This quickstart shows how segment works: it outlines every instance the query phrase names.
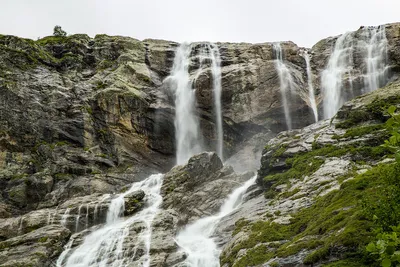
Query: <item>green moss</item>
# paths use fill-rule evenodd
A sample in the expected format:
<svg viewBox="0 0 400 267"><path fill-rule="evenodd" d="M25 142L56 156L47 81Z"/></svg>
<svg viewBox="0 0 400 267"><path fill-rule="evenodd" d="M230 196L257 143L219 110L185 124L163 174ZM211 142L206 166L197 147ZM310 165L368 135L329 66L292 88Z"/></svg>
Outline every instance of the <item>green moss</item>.
<svg viewBox="0 0 400 267"><path fill-rule="evenodd" d="M275 216L279 216L281 213L281 211L280 210L276 210L274 213Z"/></svg>
<svg viewBox="0 0 400 267"><path fill-rule="evenodd" d="M300 191L300 188L295 188L294 190L285 192L279 195L279 197L283 199L284 198L288 198L296 194Z"/></svg>
<svg viewBox="0 0 400 267"><path fill-rule="evenodd" d="M38 242L45 243L48 239L47 235L46 237L41 237L38 241Z"/></svg>
<svg viewBox="0 0 400 267"><path fill-rule="evenodd" d="M25 51L20 50L11 48L4 45L0 44L0 51L2 50L7 51L10 55L9 57L13 59L13 62L18 63L14 66L22 70L26 70L32 67L34 67L38 64L38 60L33 56ZM23 62L19 62L16 60L21 59L25 61Z"/></svg>
<svg viewBox="0 0 400 267"><path fill-rule="evenodd" d="M70 174L62 173L58 173L54 174L54 177L58 180L68 180L72 178Z"/></svg>
<svg viewBox="0 0 400 267"><path fill-rule="evenodd" d="M11 180L16 180L23 179L29 176L27 175L29 174L23 173L16 173L18 174L14 174L11 178Z"/></svg>
<svg viewBox="0 0 400 267"><path fill-rule="evenodd" d="M265 245L261 244L254 248L248 251L247 251L246 255L238 260L233 266L236 267L241 267L254 266L265 262L273 258L274 253L269 251L271 250ZM223 262L221 265L225 264ZM233 265L229 265L227 266L231 266Z"/></svg>
<svg viewBox="0 0 400 267"><path fill-rule="evenodd" d="M369 111L359 110L355 110L350 112L349 112L347 117L346 120L343 121L335 125L338 128L342 128L344 129L349 128L361 122L370 120L371 118L370 113L367 112Z"/></svg>
<svg viewBox="0 0 400 267"><path fill-rule="evenodd" d="M58 44L60 44L64 43L68 41L68 37L62 36L48 36L43 38L42 38L36 41L35 43L42 46Z"/></svg>
<svg viewBox="0 0 400 267"><path fill-rule="evenodd" d="M309 250L314 249L324 244L324 242L318 239L314 239L310 240L307 240L294 243L290 243L283 245L277 250L276 255L276 256L281 257L287 257L291 255L295 255L296 254L302 250L306 249Z"/></svg>
<svg viewBox="0 0 400 267"><path fill-rule="evenodd" d="M343 136L334 135L332 138L334 139L349 138L354 138L366 135L386 128L384 124L376 124L374 125L364 126L349 128Z"/></svg>
<svg viewBox="0 0 400 267"><path fill-rule="evenodd" d="M377 120L383 122L384 122L389 118L386 114L386 110L392 105L395 105L400 102L400 96L395 95L384 99L379 99L378 97L373 101L362 109L351 110L344 113L340 118L345 120L335 125L338 128L342 128L346 129L354 126L362 122L373 120Z"/></svg>
<svg viewBox="0 0 400 267"><path fill-rule="evenodd" d="M102 81L97 81L96 84L96 89L103 89L107 87L107 84Z"/></svg>
<svg viewBox="0 0 400 267"><path fill-rule="evenodd" d="M351 260L343 260L328 264L322 265L325 267L366 267L371 265L365 265L359 261L361 260L359 259L355 259Z"/></svg>
<svg viewBox="0 0 400 267"><path fill-rule="evenodd" d="M235 222L235 230L234 230L232 235L234 236L235 235L240 232L243 228L249 225L250 223L249 221L244 219L245 218L243 218L239 219L239 220Z"/></svg>
<svg viewBox="0 0 400 267"><path fill-rule="evenodd" d="M114 62L110 60L104 59L106 60L102 60L97 66L96 69L99 71L112 68L114 67L115 62Z"/></svg>
<svg viewBox="0 0 400 267"><path fill-rule="evenodd" d="M9 244L6 242L0 242L0 250L3 250L9 247Z"/></svg>
<svg viewBox="0 0 400 267"><path fill-rule="evenodd" d="M329 254L329 247L325 247L318 249L315 251L306 256L304 260L303 261L304 264L310 265L320 261L326 259Z"/></svg>
<svg viewBox="0 0 400 267"><path fill-rule="evenodd" d="M272 157L274 158L278 158L278 157L282 156L282 154L286 151L287 147L287 145L283 144L274 152L274 153Z"/></svg>
<svg viewBox="0 0 400 267"><path fill-rule="evenodd" d="M317 198L315 203L311 207L303 209L293 215L289 225L281 225L265 221L254 222L249 228L249 238L236 245L232 250L230 255L223 255L221 259L221 263L226 263L231 267L239 251L244 248L249 249L246 260L249 260L250 255L256 257L259 261L261 256L256 254L261 251L252 249L258 244L263 244L267 242L283 240L289 240L289 242L281 245L275 250L268 250L268 259L279 255L286 257L292 254L295 254L304 249L309 250L319 247L318 249L310 253L303 262L309 264L319 262L327 256L333 247L345 247L350 254L343 255L343 257L360 258L363 253L362 249L369 242L373 236L372 229L373 224L371 216L367 216L363 207L363 199L373 191L383 182L382 174L393 168L391 165L379 165L364 173L342 184L339 190L335 190L324 196ZM303 239L311 236L315 237L311 240ZM378 197L374 195L375 202ZM265 253L265 249L261 252Z"/></svg>
<svg viewBox="0 0 400 267"><path fill-rule="evenodd" d="M270 187L269 189L264 192L264 197L267 199L273 199L280 193L274 190L276 189L274 187Z"/></svg>

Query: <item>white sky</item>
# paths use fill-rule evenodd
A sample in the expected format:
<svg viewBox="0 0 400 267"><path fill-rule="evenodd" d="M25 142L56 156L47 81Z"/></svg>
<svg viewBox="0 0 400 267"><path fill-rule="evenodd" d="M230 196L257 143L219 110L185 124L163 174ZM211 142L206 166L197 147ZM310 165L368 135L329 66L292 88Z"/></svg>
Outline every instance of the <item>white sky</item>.
<svg viewBox="0 0 400 267"><path fill-rule="evenodd" d="M200 0L196 1L188 0L0 0L0 34L10 34L35 39L52 34L53 26L60 25L68 34L79 33L86 33L91 36L100 33L129 36L139 39L152 38L176 41L204 41L255 42L283 41L290 40L301 46L310 47L322 38L333 36L352 30L356 30L362 25L377 25L385 23L400 21L400 0L242 0Z"/></svg>

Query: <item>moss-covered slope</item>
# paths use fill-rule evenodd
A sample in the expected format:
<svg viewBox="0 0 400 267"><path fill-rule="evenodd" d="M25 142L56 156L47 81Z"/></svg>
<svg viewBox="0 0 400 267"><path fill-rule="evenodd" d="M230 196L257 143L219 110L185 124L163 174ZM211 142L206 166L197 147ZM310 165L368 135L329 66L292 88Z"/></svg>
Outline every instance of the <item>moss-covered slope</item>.
<svg viewBox="0 0 400 267"><path fill-rule="evenodd" d="M377 214L386 218L384 208L375 203L387 203L387 189L396 184L400 173L391 150L381 144L390 137L386 120L390 117L386 110L391 105L400 105L400 83L395 82L370 94L358 98L346 104L331 121L324 121L297 131L284 132L267 144L263 152L262 165L258 175L258 182L264 189L264 196L268 201L260 220L241 220L237 222L233 240L225 247L221 257L221 266L300 266L304 265L321 266L372 266L376 264L364 248L375 236L373 230L378 226L372 218Z"/></svg>

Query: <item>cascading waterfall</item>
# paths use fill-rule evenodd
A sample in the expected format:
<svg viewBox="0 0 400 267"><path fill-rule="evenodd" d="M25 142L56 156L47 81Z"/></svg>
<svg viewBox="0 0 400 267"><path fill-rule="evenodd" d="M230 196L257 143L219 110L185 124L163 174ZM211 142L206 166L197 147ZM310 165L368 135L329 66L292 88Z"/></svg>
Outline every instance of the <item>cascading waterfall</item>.
<svg viewBox="0 0 400 267"><path fill-rule="evenodd" d="M192 48L191 44L182 43L178 48L176 52L171 74L166 80L171 83L171 89L175 97L175 126L176 152L177 164L180 165L185 164L191 156L202 151L200 143L199 132L199 125L198 118L196 118L194 109L196 105L195 92L192 87L192 83L189 75L190 55Z"/></svg>
<svg viewBox="0 0 400 267"><path fill-rule="evenodd" d="M223 162L223 128L222 121L221 98L221 94L222 90L221 83L221 62L220 53L217 45L213 44L209 45L211 52L211 58L212 62L211 67L213 78L213 86L214 106L216 118L217 130L217 147L216 152Z"/></svg>
<svg viewBox="0 0 400 267"><path fill-rule="evenodd" d="M247 190L256 180L256 176L246 182L240 187L234 190L229 196L222 206L218 214L200 219L187 227L177 235L176 242L187 255L185 262L187 267L219 267L219 256L221 252L220 248L218 248L212 237L213 234L220 220L235 210L242 202L243 196Z"/></svg>
<svg viewBox="0 0 400 267"><path fill-rule="evenodd" d="M343 103L344 101L341 95L343 88L343 84L344 76L347 75L349 80L351 80L351 74L353 66L353 36L351 31L340 36L336 41L333 52L328 62L327 68L322 72L321 81L321 85L323 90L324 96L323 106L325 119L333 117Z"/></svg>
<svg viewBox="0 0 400 267"><path fill-rule="evenodd" d="M280 82L280 89L282 98L282 102L284 110L286 124L288 130L292 130L292 124L289 107L288 98L292 92L293 84L293 80L289 70L285 64L283 60L283 56L282 49L280 43L273 43L273 47L275 54L275 66L279 76Z"/></svg>
<svg viewBox="0 0 400 267"><path fill-rule="evenodd" d="M336 40L335 46L328 63L327 67L322 73L321 80L321 84L324 96L323 107L324 105L324 118L332 118L344 102L350 99L342 95L346 87L346 80L350 86L347 95L354 96L352 80L354 69L353 54L356 52L362 56L365 63L365 71L363 71L364 79L363 85L361 89L361 93L365 93L373 91L383 86L387 83L388 79L387 46L387 41L384 25L377 27L365 27L356 41L355 36L356 32L349 32L342 35Z"/></svg>
<svg viewBox="0 0 400 267"><path fill-rule="evenodd" d="M57 266L74 267L100 267L104 266L117 267L131 266L132 262L139 262L138 266L148 267L150 263L150 253L151 225L162 201L160 193L163 175L161 174L155 174L140 182L134 183L130 189L112 200L107 213L107 222L103 227L86 236L82 244L72 251L71 249L73 240L68 243L64 252L57 261ZM129 218L125 218L121 217L124 211L124 197L137 190L142 190L145 192L147 205L144 209ZM141 246L145 249L143 255L136 255L137 250L131 251L124 250L124 243L125 239L129 234L129 228L135 223L143 223L145 227L137 236L137 241L136 246ZM72 254L67 255L71 250Z"/></svg>
<svg viewBox="0 0 400 267"><path fill-rule="evenodd" d="M307 51L306 50L303 54L306 64L306 69L308 81L309 97L309 102L314 115L315 122L318 122L318 111L315 96L314 88L312 82L312 73L310 65L310 59L309 55Z"/></svg>
<svg viewBox="0 0 400 267"><path fill-rule="evenodd" d="M219 49L217 45L210 43L202 43L199 50L198 54L199 62L199 68L195 76L199 76L204 69L208 68L208 63L210 64L212 79L214 106L215 117L216 131L216 146L215 151L223 162L223 132L221 100L221 94L222 90L221 83L221 61Z"/></svg>
<svg viewBox="0 0 400 267"><path fill-rule="evenodd" d="M366 37L368 43L365 44L367 52L366 58L367 72L365 78L365 91L370 92L375 90L385 85L388 79L387 74L388 67L387 60L387 42L385 30L385 26L381 26L377 27L366 27L364 30L364 34Z"/></svg>

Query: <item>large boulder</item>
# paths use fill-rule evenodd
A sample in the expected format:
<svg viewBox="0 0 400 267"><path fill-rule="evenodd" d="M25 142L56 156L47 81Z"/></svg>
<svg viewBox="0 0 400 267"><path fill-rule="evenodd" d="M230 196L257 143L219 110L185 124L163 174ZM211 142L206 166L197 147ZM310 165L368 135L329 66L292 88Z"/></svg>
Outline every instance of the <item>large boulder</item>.
<svg viewBox="0 0 400 267"><path fill-rule="evenodd" d="M69 230L59 225L50 225L26 234L5 240L5 241L0 242L0 265L5 267L26 266L52 266L52 265L57 257L62 251L64 246L70 235Z"/></svg>

